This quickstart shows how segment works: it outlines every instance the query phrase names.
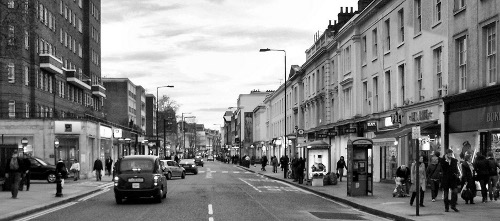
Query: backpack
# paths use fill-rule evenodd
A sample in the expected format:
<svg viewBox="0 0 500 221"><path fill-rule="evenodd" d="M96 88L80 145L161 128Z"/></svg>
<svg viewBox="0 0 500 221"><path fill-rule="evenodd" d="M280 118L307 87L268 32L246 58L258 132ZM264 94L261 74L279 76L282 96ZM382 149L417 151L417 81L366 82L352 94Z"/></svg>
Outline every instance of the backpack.
<svg viewBox="0 0 500 221"><path fill-rule="evenodd" d="M19 163L17 159L18 158L12 158L10 164L10 169L13 171L15 171L19 169Z"/></svg>

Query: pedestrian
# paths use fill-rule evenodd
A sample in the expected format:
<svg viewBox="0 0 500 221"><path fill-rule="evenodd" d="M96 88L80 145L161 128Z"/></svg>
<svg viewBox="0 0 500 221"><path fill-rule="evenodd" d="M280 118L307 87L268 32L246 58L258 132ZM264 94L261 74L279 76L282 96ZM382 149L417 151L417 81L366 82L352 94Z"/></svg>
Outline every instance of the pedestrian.
<svg viewBox="0 0 500 221"><path fill-rule="evenodd" d="M76 158L70 168L70 171L73 172L74 176L74 181L77 181L79 179L80 169L80 164Z"/></svg>
<svg viewBox="0 0 500 221"><path fill-rule="evenodd" d="M98 158L97 158L94 163L93 170L94 171L96 171L96 180L100 182L102 177L101 172L103 169L102 161Z"/></svg>
<svg viewBox="0 0 500 221"><path fill-rule="evenodd" d="M284 157L282 154L282 158L281 156L279 163L280 162L281 171L285 170L284 169Z"/></svg>
<svg viewBox="0 0 500 221"><path fill-rule="evenodd" d="M273 156L272 158L273 172L273 173L277 173L278 161L276 156Z"/></svg>
<svg viewBox="0 0 500 221"><path fill-rule="evenodd" d="M28 155L22 154L20 154L19 157L22 161L24 166L24 170L22 174L22 178L20 182L19 191L23 191L23 188L25 184L26 186L26 191L29 191L30 185L30 175L31 175L30 171L31 167L31 163Z"/></svg>
<svg viewBox="0 0 500 221"><path fill-rule="evenodd" d="M291 173L291 178L293 178L293 182L297 182L298 180L297 174L299 173L297 172L298 166L298 160L297 156L294 156L294 157L291 162L291 169L292 175Z"/></svg>
<svg viewBox="0 0 500 221"><path fill-rule="evenodd" d="M23 167L24 166L23 161L19 158L18 157L18 152L14 151L11 156L11 158L7 159L6 164L6 172L5 177L8 181L9 182L12 196L13 199L17 199L17 197L19 189L19 184L21 180L23 170L24 171L25 171Z"/></svg>
<svg viewBox="0 0 500 221"><path fill-rule="evenodd" d="M263 156L262 159L262 163L261 161L262 166L261 170L263 171L267 171L266 170L265 168L268 162L267 156Z"/></svg>
<svg viewBox="0 0 500 221"><path fill-rule="evenodd" d="M423 203L424 199L424 194L426 190L427 181L426 176L426 170L423 156L419 156L419 163L418 172L416 169L417 162L413 162L411 166L411 181L416 183L411 186L410 190L412 194L410 201L410 205L412 206L415 199L417 195L417 188L419 188L420 194L420 201L419 203L420 207L425 207ZM418 180L420 185L416 186L417 177L416 179L417 171L419 176Z"/></svg>
<svg viewBox="0 0 500 221"><path fill-rule="evenodd" d="M490 171L489 174L488 189L490 201L494 200L493 199L493 194L496 190L496 188L498 180L498 169L500 169L500 167L499 165L494 158L492 152L488 152L487 154L487 158L489 166Z"/></svg>
<svg viewBox="0 0 500 221"><path fill-rule="evenodd" d="M179 162L179 157L176 155L175 154L174 160L178 165Z"/></svg>
<svg viewBox="0 0 500 221"><path fill-rule="evenodd" d="M404 190L406 195L410 194L409 193L410 183L410 170L406 165L402 165L396 169L396 179L397 177L403 186L404 183L405 188Z"/></svg>
<svg viewBox="0 0 500 221"><path fill-rule="evenodd" d="M488 190L486 186L487 185L489 181L490 173L489 163L487 159L480 153L477 153L477 156L475 161L473 165L476 173L476 180L479 181L481 188L482 202L485 203L487 202L488 194Z"/></svg>
<svg viewBox="0 0 500 221"><path fill-rule="evenodd" d="M437 152L431 157L431 161L427 169L426 174L427 172L427 177L429 181L431 189L431 196L432 202L435 202L436 197L437 197L440 185L440 181L442 176L442 170L441 166L439 162L439 152Z"/></svg>
<svg viewBox="0 0 500 221"><path fill-rule="evenodd" d="M283 162L284 164L283 169L284 167L284 178L286 179L288 174L289 164L288 166L289 162L289 159L287 155L285 155L284 158Z"/></svg>
<svg viewBox="0 0 500 221"><path fill-rule="evenodd" d="M298 177L298 183L301 184L303 183L304 177L305 161L305 159L301 157L299 159Z"/></svg>
<svg viewBox="0 0 500 221"><path fill-rule="evenodd" d="M109 155L108 157L105 161L105 168L107 172L108 176L111 176L111 170L113 161L111 157Z"/></svg>
<svg viewBox="0 0 500 221"><path fill-rule="evenodd" d="M453 151L452 149L446 149L443 158L440 158L440 163L443 171L442 184L444 195L445 212L449 212L449 207L456 212L460 211L456 208L457 202L457 192L458 194L457 186L460 180L459 178L460 176L458 166L458 160L454 158ZM448 196L450 192L451 189L451 201Z"/></svg>
<svg viewBox="0 0 500 221"><path fill-rule="evenodd" d="M463 187L462 189L466 188L465 189L470 191L472 195L468 198L464 199L466 204L475 204L474 201L474 196L475 198L477 192L475 182L473 178L474 171L474 167L471 161L471 155L468 154L464 156L464 161L461 166L462 168L462 173L461 184Z"/></svg>
<svg viewBox="0 0 500 221"><path fill-rule="evenodd" d="M61 160L63 159L59 159L56 165L56 171L55 169L56 175L56 180L58 177L61 181L61 187L63 187L66 179L68 175L68 172L65 163Z"/></svg>
<svg viewBox="0 0 500 221"><path fill-rule="evenodd" d="M345 168L347 172L347 169L346 164L343 156L340 156L340 158L338 162L337 163L337 178L339 178L340 182L342 182L342 178L344 174L344 168Z"/></svg>

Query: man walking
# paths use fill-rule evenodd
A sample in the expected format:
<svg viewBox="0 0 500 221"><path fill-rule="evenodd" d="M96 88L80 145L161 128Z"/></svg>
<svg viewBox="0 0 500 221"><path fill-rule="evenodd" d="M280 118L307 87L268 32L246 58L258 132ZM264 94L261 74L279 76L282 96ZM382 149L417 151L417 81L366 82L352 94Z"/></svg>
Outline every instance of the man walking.
<svg viewBox="0 0 500 221"><path fill-rule="evenodd" d="M18 157L18 153L19 152L15 151L10 159L7 160L6 165L6 172L5 177L7 178L10 185L12 197L13 199L17 199L18 192L19 190L19 186L22 174L25 170L23 166L23 161L19 158Z"/></svg>
<svg viewBox="0 0 500 221"><path fill-rule="evenodd" d="M22 179L21 179L19 187L19 191L23 191L23 188L25 184L26 186L26 191L29 191L30 185L30 173L31 163L28 156L21 153L18 157L19 158L20 158L22 162L24 167L23 168L24 172L23 170L21 174Z"/></svg>
<svg viewBox="0 0 500 221"><path fill-rule="evenodd" d="M102 161L98 158L97 158L94 163L93 170L94 171L96 171L96 179L97 181L101 181L101 176L102 178L101 172L103 169Z"/></svg>
<svg viewBox="0 0 500 221"><path fill-rule="evenodd" d="M289 159L287 155L285 155L283 160L283 164L285 165L282 165L284 170L284 178L286 179L287 177L289 166L288 167Z"/></svg>
<svg viewBox="0 0 500 221"><path fill-rule="evenodd" d="M111 170L113 161L109 155L108 157L105 161L105 168L108 174L108 176L111 176Z"/></svg>
<svg viewBox="0 0 500 221"><path fill-rule="evenodd" d="M451 205L451 209L456 212L460 211L456 208L457 200L457 191L458 193L457 187L459 180L459 175L458 162L453 156L453 149L446 149L444 157L440 159L440 164L443 172L442 179L442 187L444 192L444 196L445 212L448 212ZM450 189L452 191L451 198L451 202L448 197Z"/></svg>

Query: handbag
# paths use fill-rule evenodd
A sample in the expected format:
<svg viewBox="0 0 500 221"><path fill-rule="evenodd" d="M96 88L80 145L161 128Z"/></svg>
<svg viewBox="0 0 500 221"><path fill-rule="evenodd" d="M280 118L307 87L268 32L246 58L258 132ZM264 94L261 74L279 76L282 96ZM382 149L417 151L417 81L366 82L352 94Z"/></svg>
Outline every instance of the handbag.
<svg viewBox="0 0 500 221"><path fill-rule="evenodd" d="M467 187L467 181L463 186L461 192L461 198L467 201L468 199L469 201L472 197L472 193Z"/></svg>

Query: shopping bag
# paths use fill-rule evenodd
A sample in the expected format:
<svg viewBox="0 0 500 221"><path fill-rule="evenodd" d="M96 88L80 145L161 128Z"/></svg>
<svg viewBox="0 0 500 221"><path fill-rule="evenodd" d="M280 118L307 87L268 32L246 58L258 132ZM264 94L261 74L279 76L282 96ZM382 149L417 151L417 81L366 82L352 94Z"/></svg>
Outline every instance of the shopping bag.
<svg viewBox="0 0 500 221"><path fill-rule="evenodd" d="M468 188L467 190L467 186L466 188L467 184L466 182L463 186L462 190L461 191L461 198L467 201L471 199L472 197L472 193Z"/></svg>

